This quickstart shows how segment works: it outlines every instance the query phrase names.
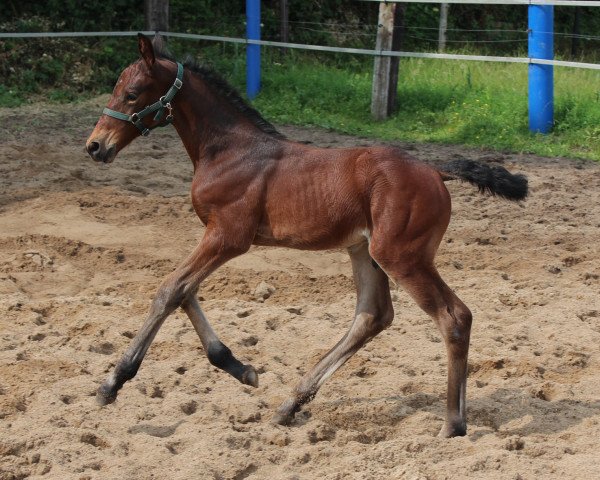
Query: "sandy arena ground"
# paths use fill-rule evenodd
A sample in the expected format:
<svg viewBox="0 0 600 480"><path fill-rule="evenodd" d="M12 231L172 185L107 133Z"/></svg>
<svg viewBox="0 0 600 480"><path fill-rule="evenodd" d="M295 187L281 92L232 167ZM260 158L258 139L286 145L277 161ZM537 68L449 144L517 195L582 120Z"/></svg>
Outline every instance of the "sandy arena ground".
<svg viewBox="0 0 600 480"><path fill-rule="evenodd" d="M437 258L442 275L474 313L468 386L468 437L447 440L436 438L445 410L446 354L433 322L401 291L393 293L396 321L333 376L291 427L272 426L269 418L300 377L344 333L351 321L355 297L348 258L343 251L311 252L257 248L219 270L200 289L204 310L223 340L241 360L252 363L261 372L259 389L244 386L209 364L191 324L180 310L168 319L135 378L124 387L116 403L103 409L95 404L94 393L141 324L157 285L197 243L204 232L189 203L191 164L172 128L136 141L108 167L93 163L82 148L105 101L105 97L74 106L33 106L0 112L0 479L374 479L590 479L600 476L600 165L566 159L552 159L429 145L400 145L423 160L437 162L459 156L498 163L529 176L532 197L521 205L479 195L473 187L452 182L453 218ZM370 141L309 128L281 127L289 137L326 146L366 144ZM268 299L259 302L253 291L263 281L276 289Z"/></svg>

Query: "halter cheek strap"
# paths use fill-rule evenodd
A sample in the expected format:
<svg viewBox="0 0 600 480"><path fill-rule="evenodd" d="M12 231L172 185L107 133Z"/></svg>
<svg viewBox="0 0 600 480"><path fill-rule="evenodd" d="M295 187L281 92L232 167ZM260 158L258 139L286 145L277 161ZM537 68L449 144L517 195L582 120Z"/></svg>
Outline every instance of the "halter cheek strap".
<svg viewBox="0 0 600 480"><path fill-rule="evenodd" d="M148 136L150 131L158 127L163 127L171 123L173 119L171 102L177 93L181 88L183 84L182 80L184 71L184 67L181 63L177 62L177 75L174 82L165 95L161 97L158 101L146 107L142 110L136 113L130 115L119 112L105 107L102 113L108 116L132 123L140 131L142 136ZM156 112L153 119L156 122L160 122L165 112L166 108L167 114L163 122L153 126L147 127L143 124L142 119L151 113Z"/></svg>

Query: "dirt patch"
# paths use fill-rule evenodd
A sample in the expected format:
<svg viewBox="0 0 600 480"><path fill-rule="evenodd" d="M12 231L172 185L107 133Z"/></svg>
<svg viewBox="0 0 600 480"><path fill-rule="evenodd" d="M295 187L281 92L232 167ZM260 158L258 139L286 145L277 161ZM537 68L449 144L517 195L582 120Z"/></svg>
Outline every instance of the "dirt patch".
<svg viewBox="0 0 600 480"><path fill-rule="evenodd" d="M468 394L469 435L449 441L435 438L444 418L446 359L443 342L431 322L402 291L393 293L396 318L392 326L365 347L328 381L291 428L275 427L268 420L302 374L347 330L355 304L348 257L339 251L312 253L258 247L216 272L199 290L205 311L222 338L239 357L261 371L259 389L243 386L208 363L189 320L179 311L165 323L136 378L126 385L115 405L99 408L93 394L138 329L160 280L192 249L204 232L187 198L193 168L172 128L135 142L109 168L89 161L82 147L106 99L101 98L74 106L36 106L0 111L0 441L0 479L27 478L323 479L440 478L595 478L599 470L600 406L600 277L600 164L467 149L449 146L397 144L428 163L460 157L495 162L529 175L532 197L521 205L481 196L470 186L451 183L454 216L438 256L438 269L474 313ZM362 145L373 142L320 130L283 126L287 136L324 146ZM255 293L262 281L270 287L265 295Z"/></svg>

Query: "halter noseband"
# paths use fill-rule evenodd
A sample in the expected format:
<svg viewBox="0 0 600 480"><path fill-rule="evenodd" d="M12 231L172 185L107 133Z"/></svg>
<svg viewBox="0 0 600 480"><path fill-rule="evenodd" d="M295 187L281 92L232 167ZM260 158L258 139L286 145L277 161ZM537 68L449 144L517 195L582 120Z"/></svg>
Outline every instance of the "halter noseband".
<svg viewBox="0 0 600 480"><path fill-rule="evenodd" d="M142 110L136 113L129 115L104 107L103 114L132 123L136 127L140 130L142 136L148 136L150 131L158 127L162 127L171 123L173 119L171 102L175 95L181 88L183 84L182 80L184 71L184 67L181 63L177 62L177 75L174 82L165 95L161 97L158 101L146 107ZM164 113L165 108L169 111L163 122L153 126L147 127L142 123L142 119L151 113L156 111L153 121L160 121Z"/></svg>

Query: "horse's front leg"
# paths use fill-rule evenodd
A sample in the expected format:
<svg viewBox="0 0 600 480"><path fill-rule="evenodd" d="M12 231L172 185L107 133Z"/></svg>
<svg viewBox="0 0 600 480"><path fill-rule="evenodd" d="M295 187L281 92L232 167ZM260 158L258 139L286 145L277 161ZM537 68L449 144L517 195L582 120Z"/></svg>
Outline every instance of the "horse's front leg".
<svg viewBox="0 0 600 480"><path fill-rule="evenodd" d="M252 365L244 365L234 356L229 348L221 342L203 313L199 304L194 295L190 295L182 305L183 308L190 319L201 341L208 359L211 364L235 377L241 383L253 386L258 388L258 374Z"/></svg>
<svg viewBox="0 0 600 480"><path fill-rule="evenodd" d="M244 236L236 235L231 237L231 232L226 232L217 228L207 228L205 235L196 249L176 270L163 281L152 303L147 319L118 363L113 371L98 390L96 398L99 404L104 405L114 402L118 392L126 382L135 376L146 353L161 326L170 313L183 304L187 305L186 310L190 308L188 299L195 295L200 284L207 276L224 263L234 257L246 252L251 244L251 238L246 242L241 240ZM226 239L236 238L235 244Z"/></svg>

